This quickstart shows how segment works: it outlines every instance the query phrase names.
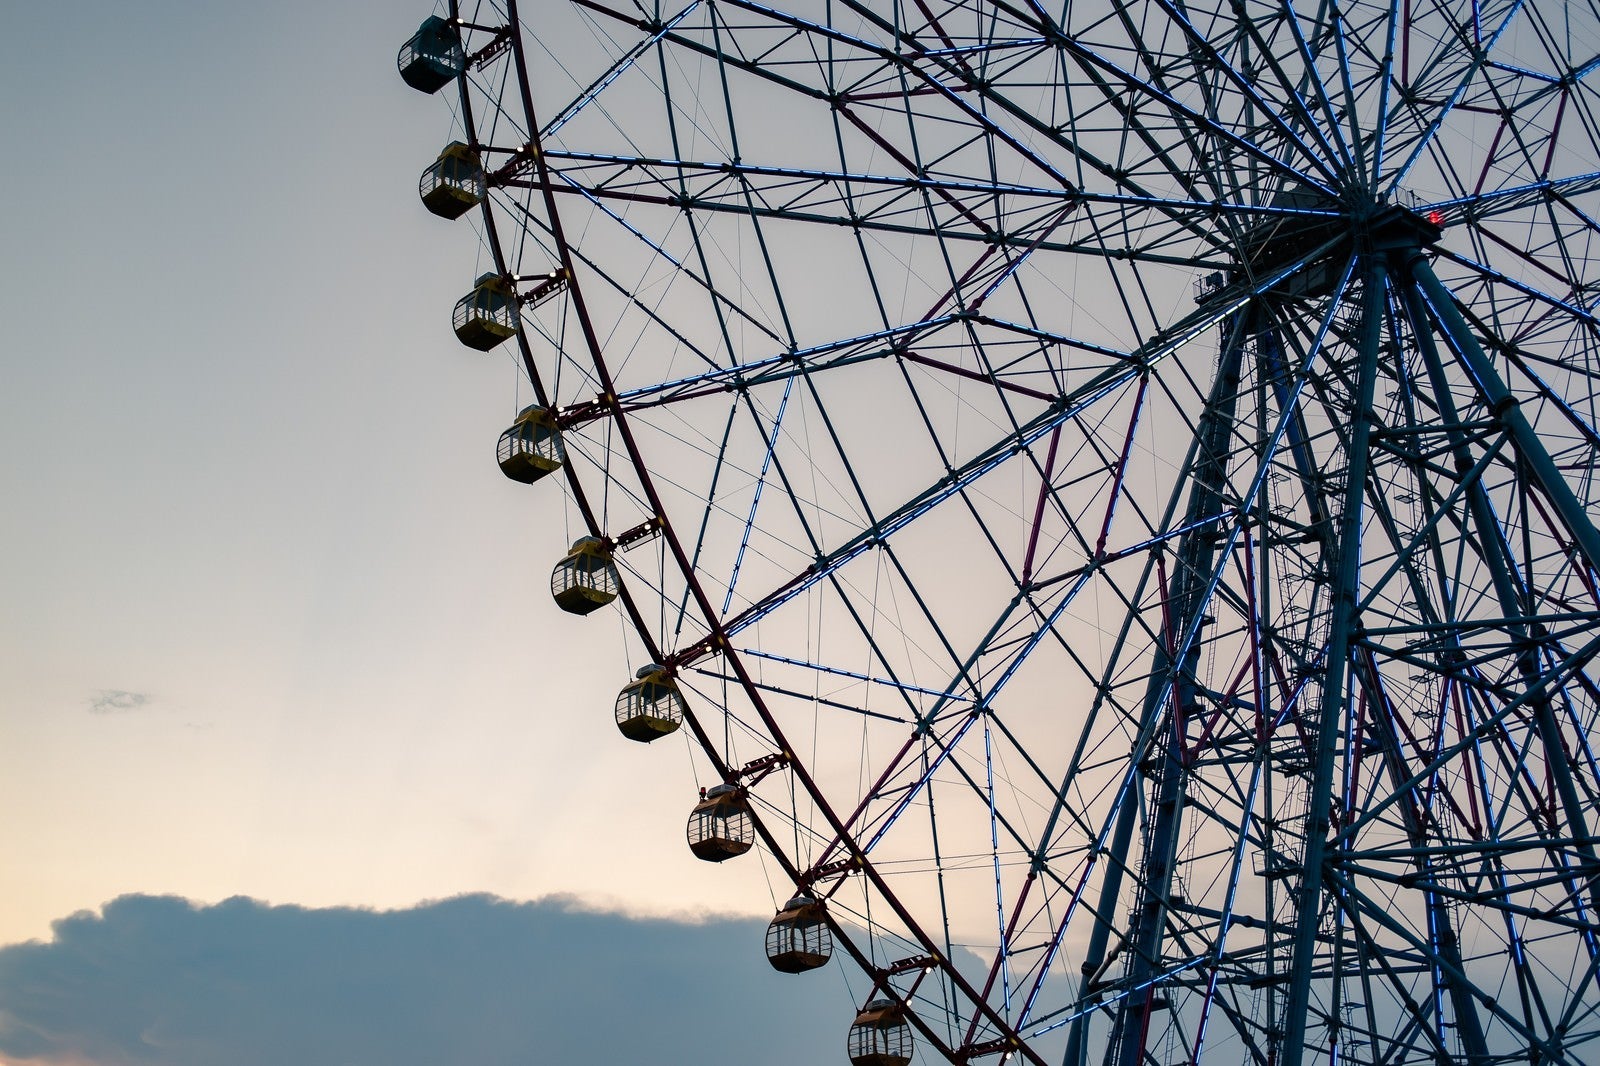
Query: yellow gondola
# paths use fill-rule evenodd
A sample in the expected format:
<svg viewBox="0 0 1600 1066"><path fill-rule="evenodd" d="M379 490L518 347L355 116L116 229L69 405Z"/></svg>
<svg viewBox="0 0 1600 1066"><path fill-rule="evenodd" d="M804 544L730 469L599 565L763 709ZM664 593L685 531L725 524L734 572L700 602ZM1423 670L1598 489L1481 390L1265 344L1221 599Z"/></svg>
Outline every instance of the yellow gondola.
<svg viewBox="0 0 1600 1066"><path fill-rule="evenodd" d="M914 1040L910 1026L906 1021L904 1007L887 999L878 999L870 1002L861 1010L850 1030L848 1040L849 1058L854 1066L908 1066L913 1056Z"/></svg>
<svg viewBox="0 0 1600 1066"><path fill-rule="evenodd" d="M675 682L669 678L665 669L655 663L639 669L634 680L619 693L615 708L615 720L620 731L627 739L646 743L675 732L681 725L684 701Z"/></svg>
<svg viewBox="0 0 1600 1066"><path fill-rule="evenodd" d="M611 551L599 537L583 537L574 542L568 554L553 569L551 577L551 591L557 605L563 610L573 614L586 615L612 602L620 592L620 580Z"/></svg>
<svg viewBox="0 0 1600 1066"><path fill-rule="evenodd" d="M419 182L419 195L425 207L433 214L449 219L458 218L483 201L486 191L486 178L478 153L461 142L453 142L442 150L435 162L422 172Z"/></svg>
<svg viewBox="0 0 1600 1066"><path fill-rule="evenodd" d="M561 468L566 458L560 431L549 409L533 405L522 409L511 427L500 435L497 450L498 464L505 476L517 482L532 483Z"/></svg>
<svg viewBox="0 0 1600 1066"><path fill-rule="evenodd" d="M754 828L748 800L742 789L730 784L724 784L702 791L702 799L692 810L686 829L686 837L693 855L705 861L719 862L747 853L754 844Z"/></svg>
<svg viewBox="0 0 1600 1066"><path fill-rule="evenodd" d="M518 332L519 319L516 296L507 280L492 274L485 274L478 279L473 289L454 306L453 323L456 336L466 346L482 351L489 351Z"/></svg>
<svg viewBox="0 0 1600 1066"><path fill-rule="evenodd" d="M827 921L825 904L804 892L790 899L771 921L767 930L765 944L768 961L778 972L799 973L822 967L830 960L832 949L832 934Z"/></svg>

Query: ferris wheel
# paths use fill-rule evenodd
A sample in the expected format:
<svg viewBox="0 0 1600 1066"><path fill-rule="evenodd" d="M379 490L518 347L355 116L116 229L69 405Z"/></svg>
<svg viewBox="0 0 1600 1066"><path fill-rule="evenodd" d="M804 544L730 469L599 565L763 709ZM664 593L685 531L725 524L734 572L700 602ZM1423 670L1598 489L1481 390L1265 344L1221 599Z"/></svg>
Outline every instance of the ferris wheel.
<svg viewBox="0 0 1600 1066"><path fill-rule="evenodd" d="M616 724L634 742L688 730L715 784L684 804L693 854L720 863L760 847L794 884L766 937L774 967L800 974L844 953L869 984L843 1049L857 1066L1025 1059L1038 1064L1585 1063L1600 1061L1600 675L1597 382L1600 371L1600 11L1578 2L815 0L783 10L744 0L575 0L569 5L450 1L400 51L406 82L458 100L456 136L421 177L423 203L444 218L475 214L494 269L464 283L453 326L466 346L515 353L534 400L499 437L500 469L584 528L550 578L555 604L572 614L621 609L643 670L619 681Z"/></svg>

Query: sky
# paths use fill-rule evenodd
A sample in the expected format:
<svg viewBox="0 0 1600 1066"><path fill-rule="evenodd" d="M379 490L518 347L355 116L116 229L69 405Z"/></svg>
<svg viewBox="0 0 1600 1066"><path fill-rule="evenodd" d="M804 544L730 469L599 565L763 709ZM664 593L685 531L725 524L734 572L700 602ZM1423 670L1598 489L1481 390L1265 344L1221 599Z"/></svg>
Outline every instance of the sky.
<svg viewBox="0 0 1600 1066"><path fill-rule="evenodd" d="M9 5L0 98L9 202L0 215L0 785L0 1066L393 1066L574 1060L698 1064L724 1049L755 1066L844 1061L844 1035L867 982L841 962L804 978L775 975L761 958L761 929L790 888L759 852L716 867L691 858L682 833L699 785L685 732L647 748L619 738L611 717L616 691L632 677L620 611L575 620L550 603L546 576L572 537L549 493L509 483L494 466L495 439L520 407L513 351L469 352L450 333L450 309L487 265L470 223L435 219L417 202L416 177L455 132L446 101L405 88L393 60L434 0L145 1ZM802 289L820 304L832 298L826 281ZM1187 278L1167 296L1188 307Z"/></svg>
<svg viewBox="0 0 1600 1066"><path fill-rule="evenodd" d="M245 945L281 939L291 957L270 974L248 946L235 950L237 988L272 997L297 968L328 966L318 925L373 942L391 934L397 959L437 982L451 915L480 932L499 926L612 948L637 939L669 957L700 933L750 940L786 893L757 858L714 868L691 858L681 836L698 782L683 737L644 748L616 736L610 705L630 674L615 612L575 621L549 604L546 580L568 531L494 467L494 441L517 409L510 353L470 353L450 336L450 308L482 262L472 229L428 216L416 198L415 177L450 136L448 107L401 84L393 54L431 7L386 0L221 4L168 0L20 6L6 13L13 54L0 76L0 122L9 142L11 204L0 215L0 449L0 761L0 973L1 1026L42 1026L33 1045L0 1027L0 1062L60 1064L217 1061L120 1049L109 1030L55 1043L57 1021L12 1006L54 986L76 990L86 1020L136 965L157 998L227 961L183 959L117 931L165 923L198 943L218 929ZM593 988L551 984L542 994L592 1010L603 972ZM404 1061L377 1045L327 1062ZM837 965L823 981L842 1004L846 979ZM88 950L98 936L124 946L120 956ZM638 976L619 966L615 993L632 989ZM580 904L511 904L556 896Z"/></svg>

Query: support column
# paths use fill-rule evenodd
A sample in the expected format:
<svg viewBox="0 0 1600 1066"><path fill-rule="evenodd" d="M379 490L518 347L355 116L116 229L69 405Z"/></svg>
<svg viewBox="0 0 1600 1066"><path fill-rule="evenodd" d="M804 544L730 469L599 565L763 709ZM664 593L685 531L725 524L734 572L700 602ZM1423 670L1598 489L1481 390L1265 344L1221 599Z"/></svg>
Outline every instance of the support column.
<svg viewBox="0 0 1600 1066"><path fill-rule="evenodd" d="M1200 658L1199 617L1205 612L1219 529L1214 524L1192 530L1181 537L1166 596L1173 640L1193 631L1187 647L1157 652L1150 684L1153 714L1160 715L1159 697L1163 688L1167 693L1168 725L1149 756L1158 773L1152 822L1145 839L1141 892L1135 908L1127 982L1132 989L1149 982L1159 970L1187 794L1187 725L1196 707L1196 674ZM1247 312L1235 322L1234 334L1222 355L1212 396L1199 427L1200 443L1194 469L1194 484L1184 523L1192 525L1224 510L1230 439L1235 421L1245 337L1249 335ZM1158 987L1153 985L1124 999L1116 1027L1120 1046L1114 1061L1121 1066L1140 1066Z"/></svg>
<svg viewBox="0 0 1600 1066"><path fill-rule="evenodd" d="M1323 889L1323 867L1327 854L1336 750L1348 696L1347 686L1359 591L1361 531L1369 463L1371 417L1387 287L1387 270L1381 258L1369 254L1364 284L1364 321L1356 371L1346 480L1338 534L1334 541L1335 565L1327 655L1327 670L1317 726L1317 752L1307 814L1301 880L1295 900L1296 925L1292 944L1282 1066L1301 1066L1303 1059Z"/></svg>
<svg viewBox="0 0 1600 1066"><path fill-rule="evenodd" d="M1133 988L1146 983L1158 969L1175 867L1186 786L1184 711L1194 703L1193 677L1198 658L1198 638L1185 651L1157 645L1141 716L1141 731L1148 730L1170 706L1167 723L1153 739L1147 763L1158 766L1151 823L1143 838L1141 882L1128 941L1127 984ZM1246 307L1230 321L1208 402L1197 429L1197 445L1188 469L1192 486L1183 524L1190 525L1223 511L1230 439L1235 419L1243 354L1256 312ZM1203 612L1217 543L1214 525L1184 533L1178 542L1174 571L1164 592L1173 637L1198 627L1194 620ZM1092 970L1101 967L1110 931L1117 926L1118 897L1132 839L1136 809L1131 790L1118 814L1112 845L1114 857L1102 888L1087 958L1082 997L1089 995ZM1121 1001L1106 1061L1135 1066L1141 1061L1156 989L1152 986ZM1080 1066L1087 1059L1087 1016L1075 1023L1069 1037L1066 1064Z"/></svg>

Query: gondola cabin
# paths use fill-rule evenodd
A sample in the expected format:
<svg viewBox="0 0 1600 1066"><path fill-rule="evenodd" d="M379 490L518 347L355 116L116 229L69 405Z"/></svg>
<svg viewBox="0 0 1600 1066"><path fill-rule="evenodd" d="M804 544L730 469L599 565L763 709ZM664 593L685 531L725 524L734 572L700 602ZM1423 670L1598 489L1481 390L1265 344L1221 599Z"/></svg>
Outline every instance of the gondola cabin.
<svg viewBox="0 0 1600 1066"><path fill-rule="evenodd" d="M435 162L424 171L419 179L419 196L428 211L443 218L456 219L483 201L486 191L486 178L478 153L461 142L452 142L440 154Z"/></svg>
<svg viewBox="0 0 1600 1066"><path fill-rule="evenodd" d="M914 1040L911 1028L905 1019L903 1007L886 999L878 999L870 1002L861 1010L850 1030L848 1040L848 1053L853 1066L908 1066L913 1056Z"/></svg>
<svg viewBox="0 0 1600 1066"><path fill-rule="evenodd" d="M701 800L692 810L686 829L687 840L693 855L705 861L720 862L743 854L750 850L754 842L754 829L748 801L742 790L731 784L723 784L703 791Z"/></svg>
<svg viewBox="0 0 1600 1066"><path fill-rule="evenodd" d="M507 478L522 483L532 483L561 468L566 458L560 432L549 409L534 405L523 409L511 426L500 435L497 450L499 467Z"/></svg>
<svg viewBox="0 0 1600 1066"><path fill-rule="evenodd" d="M553 569L551 579L551 591L557 605L569 613L585 615L612 602L620 591L620 580L611 551L599 537L584 537L574 542L568 553Z"/></svg>
<svg viewBox="0 0 1600 1066"><path fill-rule="evenodd" d="M615 708L615 721L621 733L630 740L646 743L668 735L680 728L685 702L675 682L669 678L663 666L652 664L639 669L635 679L619 693Z"/></svg>
<svg viewBox="0 0 1600 1066"><path fill-rule="evenodd" d="M479 278L471 292L456 303L453 318L454 331L461 343L476 350L489 351L516 333L518 328L518 312L516 295L505 279L492 274L485 274Z"/></svg>
<svg viewBox="0 0 1600 1066"><path fill-rule="evenodd" d="M466 69L466 58L459 31L447 19L432 15L423 22L417 32L400 48L396 64L404 81L417 90L431 94L453 81Z"/></svg>
<svg viewBox="0 0 1600 1066"><path fill-rule="evenodd" d="M766 935L766 955L773 968L783 973L801 973L821 967L830 960L832 948L832 936L826 917L825 904L808 895L800 894L792 898L770 923Z"/></svg>

